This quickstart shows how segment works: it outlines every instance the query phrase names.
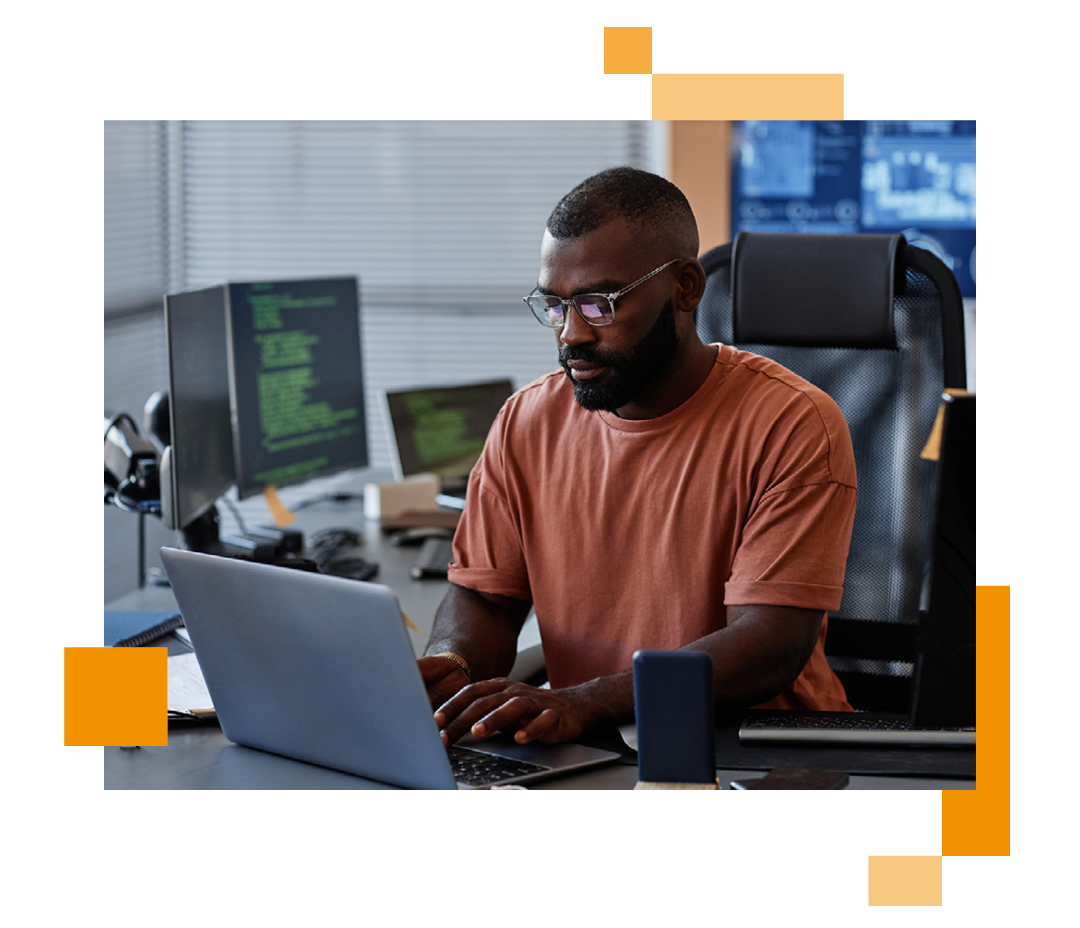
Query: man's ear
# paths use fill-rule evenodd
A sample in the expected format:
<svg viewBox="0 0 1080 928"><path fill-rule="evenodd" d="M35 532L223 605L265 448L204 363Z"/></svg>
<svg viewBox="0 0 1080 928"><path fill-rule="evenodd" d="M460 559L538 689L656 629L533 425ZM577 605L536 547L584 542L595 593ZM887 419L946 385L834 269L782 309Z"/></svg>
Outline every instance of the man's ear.
<svg viewBox="0 0 1080 928"><path fill-rule="evenodd" d="M706 274L700 262L696 258L683 260L675 269L677 290L676 307L681 310L691 312L696 309L703 295L706 281Z"/></svg>

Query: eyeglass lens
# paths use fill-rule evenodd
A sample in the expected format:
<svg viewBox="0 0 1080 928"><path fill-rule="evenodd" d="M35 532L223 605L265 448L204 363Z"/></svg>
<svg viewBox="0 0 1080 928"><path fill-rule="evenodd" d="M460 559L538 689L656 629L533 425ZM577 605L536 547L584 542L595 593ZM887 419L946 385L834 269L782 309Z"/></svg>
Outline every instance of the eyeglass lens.
<svg viewBox="0 0 1080 928"><path fill-rule="evenodd" d="M573 299L574 304L586 321L595 324L610 324L613 318L613 311L608 299L598 295L584 295ZM557 297L530 297L529 304L540 321L546 325L553 327L562 326L565 322L565 306Z"/></svg>

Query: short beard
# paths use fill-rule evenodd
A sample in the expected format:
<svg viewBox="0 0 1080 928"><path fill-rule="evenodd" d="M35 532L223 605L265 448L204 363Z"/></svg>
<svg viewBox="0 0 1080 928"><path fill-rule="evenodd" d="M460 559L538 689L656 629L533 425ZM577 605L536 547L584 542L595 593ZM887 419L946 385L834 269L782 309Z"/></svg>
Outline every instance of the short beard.
<svg viewBox="0 0 1080 928"><path fill-rule="evenodd" d="M592 411L600 410L614 412L632 402L648 390L669 371L679 346L673 301L669 299L648 331L630 351L604 351L589 345L562 346L559 351L559 361L573 384L575 400L585 409ZM582 361L608 367L610 372L603 384L574 380L567 362L574 360Z"/></svg>

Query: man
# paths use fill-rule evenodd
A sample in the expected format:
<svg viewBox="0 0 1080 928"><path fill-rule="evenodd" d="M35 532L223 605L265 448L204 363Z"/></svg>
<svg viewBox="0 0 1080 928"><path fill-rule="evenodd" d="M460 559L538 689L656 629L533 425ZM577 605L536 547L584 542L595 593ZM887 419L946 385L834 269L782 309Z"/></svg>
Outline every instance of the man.
<svg viewBox="0 0 1080 928"><path fill-rule="evenodd" d="M596 726L633 720L632 653L639 648L691 648L712 655L717 708L757 705L849 710L843 689L824 658L825 612L838 606L855 505L855 468L846 423L832 399L775 363L727 346L701 343L692 316L706 286L694 217L682 192L661 177L621 167L588 178L555 206L542 239L539 284L526 300L540 322L555 329L562 369L519 390L503 407L470 479L467 504L455 538L450 590L441 605L421 666L444 741L514 730L516 741L570 741ZM539 689L506 679L530 604L536 607L551 689Z"/></svg>

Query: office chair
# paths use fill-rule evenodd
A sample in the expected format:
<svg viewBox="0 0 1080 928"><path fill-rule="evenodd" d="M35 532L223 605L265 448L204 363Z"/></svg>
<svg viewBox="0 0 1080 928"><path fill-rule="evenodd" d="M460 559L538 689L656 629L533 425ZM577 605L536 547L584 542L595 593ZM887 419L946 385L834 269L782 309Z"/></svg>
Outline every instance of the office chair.
<svg viewBox="0 0 1080 928"><path fill-rule="evenodd" d="M734 242L713 249L700 258L707 274L706 290L695 319L703 341L717 341L772 358L825 391L838 403L849 425L857 468L858 498L841 607L827 619L826 654L856 709L903 712L908 711L921 589L929 551L935 484L935 464L919 457L935 420L943 389L966 387L962 301L955 278L943 262L927 251L907 245L902 235L813 235L740 233Z"/></svg>

